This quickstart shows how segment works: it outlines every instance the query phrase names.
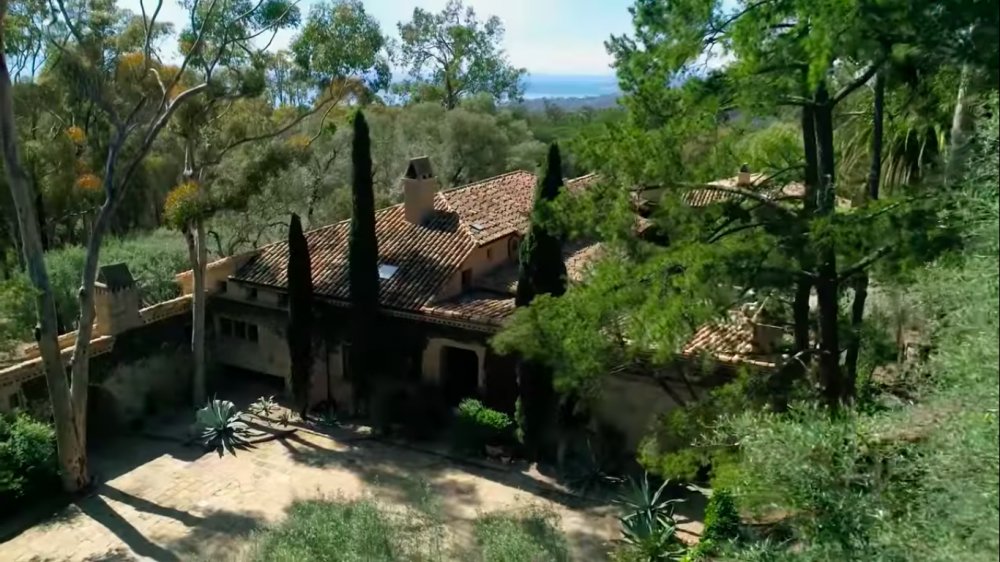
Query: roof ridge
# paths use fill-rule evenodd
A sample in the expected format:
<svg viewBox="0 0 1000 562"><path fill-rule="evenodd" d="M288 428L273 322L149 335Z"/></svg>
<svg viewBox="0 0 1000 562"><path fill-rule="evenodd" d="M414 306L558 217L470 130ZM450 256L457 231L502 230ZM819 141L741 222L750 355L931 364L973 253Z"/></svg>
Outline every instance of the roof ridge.
<svg viewBox="0 0 1000 562"><path fill-rule="evenodd" d="M462 226L465 233L473 243L474 245L478 246L477 242L471 227L463 218L461 213L456 210L451 204L446 196L444 196L444 191L439 191L435 193L435 199L441 198L440 199L448 211L454 213L457 218L459 225Z"/></svg>
<svg viewBox="0 0 1000 562"><path fill-rule="evenodd" d="M536 176L536 174L530 171L522 169L518 169L494 176L486 178L464 185L440 190L439 193L452 193L458 191L480 186L489 182L491 182L501 178L518 174L527 174L532 176Z"/></svg>

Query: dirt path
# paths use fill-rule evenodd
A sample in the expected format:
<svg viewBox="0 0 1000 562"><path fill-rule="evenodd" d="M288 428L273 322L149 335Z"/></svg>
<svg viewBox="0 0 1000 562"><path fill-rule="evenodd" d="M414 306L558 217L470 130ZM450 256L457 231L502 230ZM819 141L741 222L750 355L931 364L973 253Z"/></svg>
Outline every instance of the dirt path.
<svg viewBox="0 0 1000 562"><path fill-rule="evenodd" d="M565 495L519 472L456 464L439 456L372 441L350 442L300 430L289 439L264 443L233 458L204 455L172 443L135 438L115 443L113 456L97 456L102 482L95 494L66 508L51 520L31 528L0 546L1 561L238 559L254 530L281 520L288 506L296 499L370 496L388 505L417 505L431 500L458 541L470 532L472 520L481 513L532 506L556 513L575 560L605 560L609 541L618 534L613 508Z"/></svg>

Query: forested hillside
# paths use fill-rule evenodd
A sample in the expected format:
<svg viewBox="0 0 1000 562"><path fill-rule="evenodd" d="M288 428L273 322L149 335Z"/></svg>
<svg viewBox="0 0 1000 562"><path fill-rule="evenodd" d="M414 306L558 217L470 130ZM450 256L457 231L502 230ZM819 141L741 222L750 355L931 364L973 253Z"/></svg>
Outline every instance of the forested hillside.
<svg viewBox="0 0 1000 562"><path fill-rule="evenodd" d="M545 154L545 142L572 140L590 123L605 119L605 112L530 112L507 102L519 99L522 86L511 79L524 73L508 64L502 52L502 23L467 17L460 28L474 33L472 38L456 36L455 41L481 41L492 48L462 61L496 65L486 72L460 70L449 78L463 85L451 108L441 102L445 77L414 54L429 48L428 35L449 25L435 13L400 14L400 26L420 24L404 45L389 45L387 34L359 2L320 3L304 11L289 3L288 13L261 23L251 32L267 38L276 31L291 29L295 34L287 50L265 49L250 41L249 56L225 59L238 44L215 46L220 61L190 59L189 77L177 81L176 90L215 71L220 91L197 97L176 111L143 153L133 132L118 149L118 158L134 164L123 181L124 169L112 172L118 187L107 186L109 149L117 144L115 120L124 120L130 103L149 95L179 70L177 61L161 62L178 48L184 53L195 29L172 30L162 23L149 29L155 45L144 44L143 17L108 1L89 8L66 6L82 18L79 26L46 26L53 13L45 3L13 2L7 7L5 49L12 80L12 106L24 172L35 194L33 202L55 296L60 333L73 329L78 321L77 291L84 268L84 256L109 187L119 190L114 209L103 221L101 263L127 262L149 304L174 296L173 274L191 268L181 224L172 224L168 198L186 196L183 187L195 179L206 202L203 217L207 253L213 257L233 255L285 237L290 213L302 215L306 229L348 218L350 211L350 114L357 105L366 105L371 126L376 204L380 207L400 201L399 179L410 157L429 155L442 188L459 186L516 169L534 170ZM0 349L30 338L35 320L11 192L4 174L0 186ZM415 78L390 85L388 60L407 65ZM99 51L65 50L58 39ZM573 164L566 171L579 175L591 170ZM137 113L131 126L135 129L146 116ZM344 51L342 47L352 41L360 48ZM464 14L464 6L448 8Z"/></svg>

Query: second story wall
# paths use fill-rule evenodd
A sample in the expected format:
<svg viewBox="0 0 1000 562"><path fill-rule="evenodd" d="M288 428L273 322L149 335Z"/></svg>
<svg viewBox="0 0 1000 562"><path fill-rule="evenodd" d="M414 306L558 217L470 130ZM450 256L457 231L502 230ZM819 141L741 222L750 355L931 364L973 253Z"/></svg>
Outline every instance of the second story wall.
<svg viewBox="0 0 1000 562"><path fill-rule="evenodd" d="M474 285L476 280L489 273L500 266L517 263L517 252L521 236L511 235L499 239L477 248L468 256L460 268L452 277L441 291L439 298L449 298L459 294L471 284Z"/></svg>

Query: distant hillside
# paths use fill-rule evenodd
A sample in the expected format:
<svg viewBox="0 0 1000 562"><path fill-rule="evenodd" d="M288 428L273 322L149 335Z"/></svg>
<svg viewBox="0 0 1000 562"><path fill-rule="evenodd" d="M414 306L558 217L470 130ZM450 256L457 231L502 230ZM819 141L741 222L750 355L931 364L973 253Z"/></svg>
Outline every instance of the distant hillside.
<svg viewBox="0 0 1000 562"><path fill-rule="evenodd" d="M523 84L525 89L523 106L530 111L543 110L547 101L566 111L573 111L588 107L598 109L614 107L620 93L616 77L612 75L568 75L532 74L527 77Z"/></svg>
<svg viewBox="0 0 1000 562"><path fill-rule="evenodd" d="M524 100L520 105L530 111L543 111L546 103L550 103L566 111L576 111L588 107L595 109L603 109L616 107L619 94L615 93L596 96L578 97L548 97L529 99Z"/></svg>

